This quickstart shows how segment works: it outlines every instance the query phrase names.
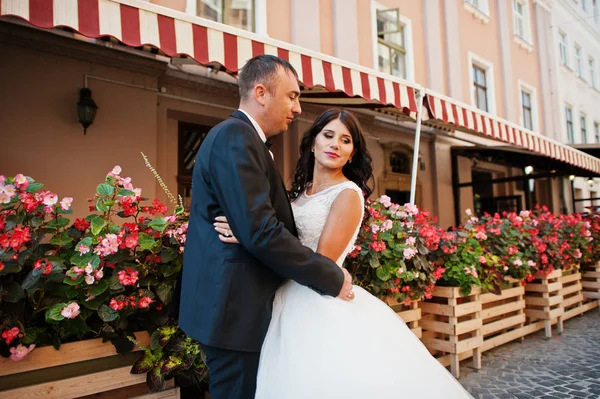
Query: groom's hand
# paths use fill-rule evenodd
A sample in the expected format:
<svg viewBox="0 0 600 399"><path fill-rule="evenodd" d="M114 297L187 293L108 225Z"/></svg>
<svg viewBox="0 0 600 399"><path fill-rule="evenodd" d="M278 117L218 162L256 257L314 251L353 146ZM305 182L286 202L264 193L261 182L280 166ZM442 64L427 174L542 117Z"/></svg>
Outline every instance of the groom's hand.
<svg viewBox="0 0 600 399"><path fill-rule="evenodd" d="M338 297L339 298L343 300L350 301L354 299L354 292L352 291L353 287L352 282L352 277L348 271L346 269L342 268L342 270L344 274L344 282Z"/></svg>

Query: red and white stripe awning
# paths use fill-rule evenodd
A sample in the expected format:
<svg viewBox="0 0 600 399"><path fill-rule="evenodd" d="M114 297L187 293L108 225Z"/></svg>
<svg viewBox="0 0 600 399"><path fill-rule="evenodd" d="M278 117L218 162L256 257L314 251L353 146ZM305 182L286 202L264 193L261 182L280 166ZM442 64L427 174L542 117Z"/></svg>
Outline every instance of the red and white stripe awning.
<svg viewBox="0 0 600 399"><path fill-rule="evenodd" d="M480 135L486 138L495 140L521 148L526 149L538 154L562 161L580 168L596 173L600 173L600 159L549 138L487 113L434 92L426 90L425 104L429 112L428 124L452 125L455 129Z"/></svg>
<svg viewBox="0 0 600 399"><path fill-rule="evenodd" d="M152 46L171 57L188 57L203 65L220 64L233 75L240 70L248 59L261 54L276 55L290 62L298 72L299 79L305 88L326 92L338 92L341 97L361 99L372 108L382 107L415 118L417 110L416 95L419 86L370 69L279 41L138 0L0 0L0 17L9 16L19 17L36 27L46 29L67 27L89 38L111 37L131 47Z"/></svg>

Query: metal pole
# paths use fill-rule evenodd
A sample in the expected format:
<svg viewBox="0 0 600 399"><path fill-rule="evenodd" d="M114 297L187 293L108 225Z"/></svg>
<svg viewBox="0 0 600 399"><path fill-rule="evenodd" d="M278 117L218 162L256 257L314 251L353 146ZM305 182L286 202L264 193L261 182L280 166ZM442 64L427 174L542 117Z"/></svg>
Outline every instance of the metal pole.
<svg viewBox="0 0 600 399"><path fill-rule="evenodd" d="M418 166L418 161L420 141L421 128L422 120L422 112L424 96L424 89L420 88L417 92L417 114L416 129L414 143L413 159L412 168L410 195L410 203L414 205L415 203L416 189L416 185Z"/></svg>

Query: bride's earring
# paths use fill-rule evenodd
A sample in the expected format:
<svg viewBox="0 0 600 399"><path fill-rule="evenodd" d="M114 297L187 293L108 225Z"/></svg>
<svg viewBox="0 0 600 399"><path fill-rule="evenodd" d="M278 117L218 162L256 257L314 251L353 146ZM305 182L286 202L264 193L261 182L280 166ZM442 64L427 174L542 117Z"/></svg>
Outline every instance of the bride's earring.
<svg viewBox="0 0 600 399"><path fill-rule="evenodd" d="M349 158L348 163L352 163L352 159L350 159Z"/></svg>

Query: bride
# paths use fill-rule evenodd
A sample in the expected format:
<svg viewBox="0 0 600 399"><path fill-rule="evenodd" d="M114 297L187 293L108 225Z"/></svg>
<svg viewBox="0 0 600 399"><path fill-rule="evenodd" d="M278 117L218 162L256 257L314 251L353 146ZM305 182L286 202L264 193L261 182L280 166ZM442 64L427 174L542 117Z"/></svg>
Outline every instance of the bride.
<svg viewBox="0 0 600 399"><path fill-rule="evenodd" d="M354 287L355 299L350 302L322 295L294 281L288 281L280 287L275 296L271 322L261 351L256 394L256 399L383 398L426 398L437 399L470 398L472 397L429 352L398 316L384 303L360 287ZM347 254L352 250L363 219L364 199L371 194L372 164L361 129L355 117L346 111L328 110L318 117L303 138L290 196L300 239L304 245L332 259L341 267ZM229 229L226 219L220 218L215 225L219 233ZM235 238L220 235L222 241L236 243Z"/></svg>

